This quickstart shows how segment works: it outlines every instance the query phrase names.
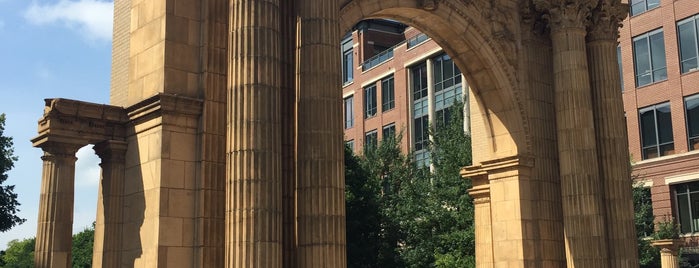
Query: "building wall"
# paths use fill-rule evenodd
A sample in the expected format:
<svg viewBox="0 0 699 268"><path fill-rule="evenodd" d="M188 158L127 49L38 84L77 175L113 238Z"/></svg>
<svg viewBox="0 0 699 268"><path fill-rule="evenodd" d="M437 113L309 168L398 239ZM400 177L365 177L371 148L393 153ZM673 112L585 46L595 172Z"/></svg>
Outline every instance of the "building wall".
<svg viewBox="0 0 699 268"><path fill-rule="evenodd" d="M687 139L687 125L684 101L684 97L699 93L699 70L682 74L680 69L677 27L677 22L692 16L699 14L699 6L695 0L680 0L678 1L660 1L660 6L642 13L631 16L624 21L624 25L620 32L620 42L623 73L623 88L624 109L626 113L628 137L634 178L651 187L654 214L657 220L663 220L665 216L678 217L673 190L676 185L690 181L699 181L699 150L689 150ZM674 152L666 156L642 160L642 150L639 116L639 109L666 102L670 103ZM667 71L667 79L639 87L635 85L633 38L662 27Z"/></svg>
<svg viewBox="0 0 699 268"><path fill-rule="evenodd" d="M354 79L343 86L343 98L353 97L354 126L350 128L345 128L345 141L352 141L354 151L360 153L365 143L365 134L373 130L378 130L378 141L384 138L382 134L383 127L391 124L395 125L396 133L402 133L403 139L399 142L404 152L410 152L412 145L412 91L410 85L410 68L424 62L428 59L444 53L440 46L430 39L408 49L407 43L396 40L395 36L387 36L378 32L367 31L369 34L356 30L352 34L354 45ZM394 49L392 58L378 65L363 71L362 62L370 59L362 54L373 49L363 48L363 44L373 43L374 41L384 43L399 43ZM383 112L381 105L382 96L381 83L382 79L390 77L392 74L394 79L395 108ZM365 95L364 88L371 85L376 85L377 113L374 117L364 119L364 99ZM413 27L408 27L401 36L404 41L422 33ZM462 78L462 91L468 93L463 87L466 83Z"/></svg>

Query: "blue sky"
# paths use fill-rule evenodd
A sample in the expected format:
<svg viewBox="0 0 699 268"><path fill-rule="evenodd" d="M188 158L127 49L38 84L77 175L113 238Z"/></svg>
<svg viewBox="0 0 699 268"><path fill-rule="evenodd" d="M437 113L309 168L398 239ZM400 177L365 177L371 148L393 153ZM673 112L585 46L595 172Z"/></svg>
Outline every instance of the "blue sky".
<svg viewBox="0 0 699 268"><path fill-rule="evenodd" d="M61 97L99 103L108 103L111 56L111 42L113 2L104 0L0 0L0 113L6 113L7 119L4 134L13 137L15 153L19 158L5 183L15 186L21 205L20 216L27 219L26 223L0 234L0 250L5 248L9 240L35 237L42 163L40 159L42 153L40 149L32 147L29 140L37 135L37 121L43 113L43 99ZM89 145L77 152L74 222L74 232L81 231L95 220L97 188L99 177L99 160Z"/></svg>

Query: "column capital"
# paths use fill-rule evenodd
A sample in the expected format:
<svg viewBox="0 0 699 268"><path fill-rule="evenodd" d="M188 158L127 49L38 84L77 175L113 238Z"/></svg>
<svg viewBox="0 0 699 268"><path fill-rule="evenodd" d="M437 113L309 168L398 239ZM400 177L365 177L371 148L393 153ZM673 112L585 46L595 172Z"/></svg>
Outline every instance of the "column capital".
<svg viewBox="0 0 699 268"><path fill-rule="evenodd" d="M602 0L596 8L592 10L590 23L588 27L588 35L587 37L588 41L598 41L603 40L616 42L619 36L619 28L622 27L622 22L628 14L629 10L629 5L621 2L612 0L606 1Z"/></svg>
<svg viewBox="0 0 699 268"><path fill-rule="evenodd" d="M77 159L75 155L82 146L83 145L70 143L52 142L45 142L36 146L40 148L44 151L44 155L42 156L42 160L48 160L56 157L67 158L71 157Z"/></svg>
<svg viewBox="0 0 699 268"><path fill-rule="evenodd" d="M114 140L108 140L98 143L93 146L93 149L102 161L102 163L114 161L123 162L125 161L125 153L127 149L128 143L124 141Z"/></svg>
<svg viewBox="0 0 699 268"><path fill-rule="evenodd" d="M548 21L550 28L554 33L563 30L572 28L584 30L586 25L588 24L591 11L597 4L599 0L533 0L534 4L537 10L544 13L543 18Z"/></svg>

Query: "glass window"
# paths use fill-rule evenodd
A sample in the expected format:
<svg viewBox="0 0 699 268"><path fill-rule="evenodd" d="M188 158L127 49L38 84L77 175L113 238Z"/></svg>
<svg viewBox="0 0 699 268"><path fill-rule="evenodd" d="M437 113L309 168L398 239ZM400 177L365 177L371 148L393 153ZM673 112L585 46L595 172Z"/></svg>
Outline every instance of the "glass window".
<svg viewBox="0 0 699 268"><path fill-rule="evenodd" d="M382 136L384 140L390 137L395 137L396 130L395 129L395 124L393 123L386 125L383 128Z"/></svg>
<svg viewBox="0 0 699 268"><path fill-rule="evenodd" d="M688 139L689 150L699 150L699 95L695 95L685 98L685 104L687 125Z"/></svg>
<svg viewBox="0 0 699 268"><path fill-rule="evenodd" d="M394 80L393 76L389 76L391 77L386 78L381 81L382 97L382 112L388 111L394 108L395 106L395 99Z"/></svg>
<svg viewBox="0 0 699 268"><path fill-rule="evenodd" d="M660 0L631 0L631 4L630 13L632 16L635 15L640 14L648 10L655 8L659 6Z"/></svg>
<svg viewBox="0 0 699 268"><path fill-rule="evenodd" d="M374 147L377 145L378 141L378 134L376 129L370 131L365 133L365 141L364 145L365 149L369 148Z"/></svg>
<svg viewBox="0 0 699 268"><path fill-rule="evenodd" d="M342 44L342 79L343 83L348 83L353 81L353 73L354 69L353 67L354 63L353 56L353 43L350 35Z"/></svg>
<svg viewBox="0 0 699 268"><path fill-rule="evenodd" d="M680 57L681 72L685 73L697 70L699 67L698 57L699 53L699 15L694 16L679 22L677 27L679 43Z"/></svg>
<svg viewBox="0 0 699 268"><path fill-rule="evenodd" d="M376 89L376 85L371 85L364 88L364 118L368 118L373 117L377 114L377 102Z"/></svg>
<svg viewBox="0 0 699 268"><path fill-rule="evenodd" d="M427 88L428 90L427 81L427 69L425 63L417 66L411 69L412 79L412 84L413 100L418 100L427 97Z"/></svg>
<svg viewBox="0 0 699 268"><path fill-rule="evenodd" d="M345 129L348 129L353 127L354 123L353 100L353 96L350 96L344 99L344 108L345 114L344 112Z"/></svg>
<svg viewBox="0 0 699 268"><path fill-rule="evenodd" d="M699 231L699 181L676 185L674 187L677 206L677 215L679 219L680 229L681 233L694 233Z"/></svg>
<svg viewBox="0 0 699 268"><path fill-rule="evenodd" d="M673 140L671 112L669 103L664 103L640 109L639 112L640 130L642 147L642 159L649 159L667 155L674 153L674 144Z"/></svg>
<svg viewBox="0 0 699 268"><path fill-rule="evenodd" d="M462 93L461 72L455 64L447 54L443 54L433 59L435 90L435 112L437 124L447 124L450 117L450 107L457 101L461 101Z"/></svg>
<svg viewBox="0 0 699 268"><path fill-rule="evenodd" d="M636 81L636 86L638 87L667 79L667 75L665 55L665 50L663 38L663 33L662 28L633 38L634 62Z"/></svg>
<svg viewBox="0 0 699 268"><path fill-rule="evenodd" d="M348 147L353 153L355 149L354 146L354 140L350 140L345 142L346 147Z"/></svg>

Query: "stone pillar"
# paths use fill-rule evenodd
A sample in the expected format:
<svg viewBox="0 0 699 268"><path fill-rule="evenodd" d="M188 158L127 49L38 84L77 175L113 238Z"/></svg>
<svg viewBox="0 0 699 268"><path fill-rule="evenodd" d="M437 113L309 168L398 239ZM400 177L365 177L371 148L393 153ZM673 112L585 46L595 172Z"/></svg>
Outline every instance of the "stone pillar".
<svg viewBox="0 0 699 268"><path fill-rule="evenodd" d="M79 145L62 143L46 143L38 146L44 150L41 190L39 207L38 224L35 249L35 267L44 268L64 268L71 267L72 232L74 199L74 179L76 159L75 154L80 147Z"/></svg>
<svg viewBox="0 0 699 268"><path fill-rule="evenodd" d="M677 239L665 239L663 240L658 240L651 242L652 245L660 250L661 264L661 268L680 268L678 254L680 248L683 244L681 240Z"/></svg>
<svg viewBox="0 0 699 268"><path fill-rule="evenodd" d="M601 181L604 192L604 202L606 210L610 267L638 267L638 257L633 208L628 145L623 105L622 92L616 55L617 42L620 23L628 14L628 5L622 5L618 0L603 0L593 12L587 39L587 46L597 146Z"/></svg>
<svg viewBox="0 0 699 268"><path fill-rule="evenodd" d="M102 161L100 165L101 167L101 178L99 186L97 212L93 253L93 267L121 267L122 234L123 214L123 201L125 162L125 155L127 147L127 143L123 141L110 140L96 144L93 148Z"/></svg>
<svg viewBox="0 0 699 268"><path fill-rule="evenodd" d="M492 223L492 216L490 198L490 186L488 182L487 173L483 172L479 172L468 176L472 181L472 187L468 192L473 199L474 207L475 242L475 250L476 268L490 268L494 267L493 254Z"/></svg>
<svg viewBox="0 0 699 268"><path fill-rule="evenodd" d="M565 230L567 263L568 267L609 267L608 252L603 195L598 165L592 99L585 41L586 31L585 25L591 9L598 2L591 0L576 1L558 0L534 0L536 7L546 13L550 25L553 56L558 155L559 159L564 230Z"/></svg>
<svg viewBox="0 0 699 268"><path fill-rule="evenodd" d="M230 3L229 86L227 98L227 124L226 219L226 267L281 267L282 253L281 135L280 84L280 0L232 0Z"/></svg>
<svg viewBox="0 0 699 268"><path fill-rule="evenodd" d="M532 215L538 200L532 193L537 191L531 177L534 164L534 158L527 156L510 156L497 159L493 159L462 169L460 175L465 178L471 178L473 187L468 191L474 200L476 233L476 267L482 268L499 267L528 267L547 263L536 256L544 256L540 245L548 243L547 239L534 231L537 221Z"/></svg>
<svg viewBox="0 0 699 268"><path fill-rule="evenodd" d="M297 171L296 184L297 216L297 267L323 267L342 268L346 266L345 214L344 191L344 171L343 167L344 149L342 119L342 93L340 89L339 10L338 1L318 0L298 0L297 5L298 14L297 29L297 57L296 61L297 81Z"/></svg>

